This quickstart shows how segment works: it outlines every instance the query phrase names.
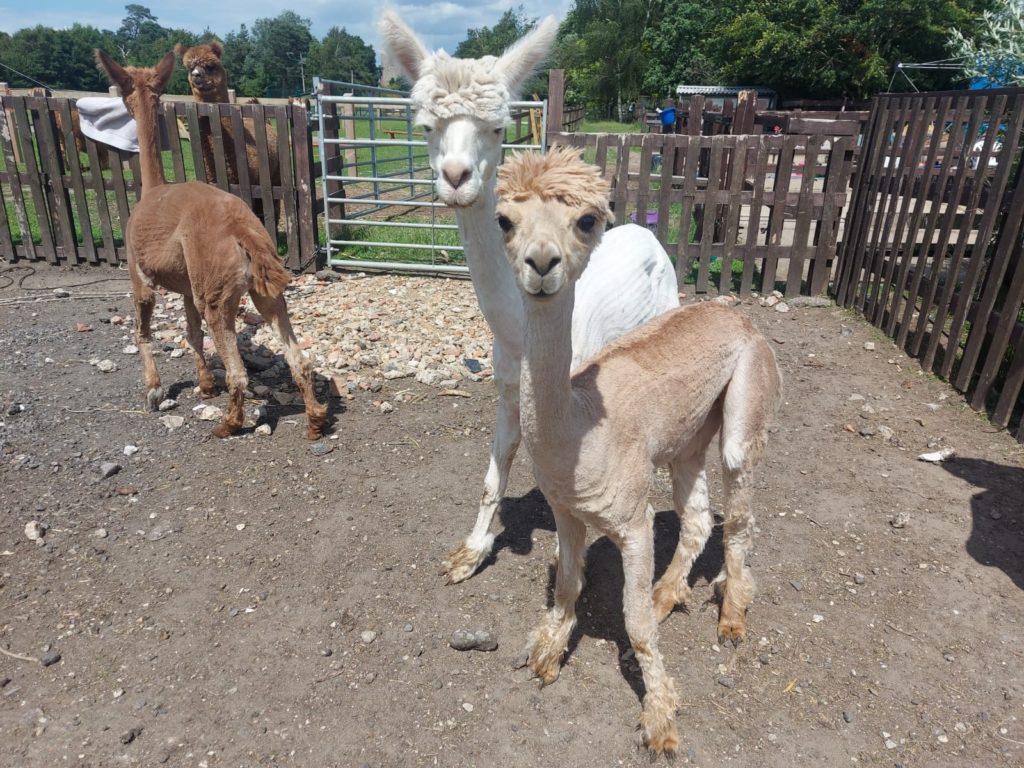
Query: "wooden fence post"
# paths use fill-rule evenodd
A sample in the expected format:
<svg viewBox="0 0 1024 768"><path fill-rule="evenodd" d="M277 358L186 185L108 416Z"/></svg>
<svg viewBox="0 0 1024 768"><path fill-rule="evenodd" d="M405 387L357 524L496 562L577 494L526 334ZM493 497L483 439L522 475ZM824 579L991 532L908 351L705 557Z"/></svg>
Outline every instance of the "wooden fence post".
<svg viewBox="0 0 1024 768"><path fill-rule="evenodd" d="M549 74L548 113L546 131L548 139L546 143L550 143L552 135L562 132L564 113L565 81L565 71L561 69L550 69Z"/></svg>

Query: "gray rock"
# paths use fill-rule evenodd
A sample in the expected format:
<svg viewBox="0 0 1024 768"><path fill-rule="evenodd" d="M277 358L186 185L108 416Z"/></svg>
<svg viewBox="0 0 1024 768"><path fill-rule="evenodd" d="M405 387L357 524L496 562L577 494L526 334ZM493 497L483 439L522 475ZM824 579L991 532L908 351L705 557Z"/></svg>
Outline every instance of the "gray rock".
<svg viewBox="0 0 1024 768"><path fill-rule="evenodd" d="M30 540L36 541L40 540L44 537L47 530L46 526L38 521L33 520L26 524L24 530L26 537Z"/></svg>
<svg viewBox="0 0 1024 768"><path fill-rule="evenodd" d="M40 662L44 667L48 667L59 662L62 658L60 653L51 650L40 657Z"/></svg>
<svg viewBox="0 0 1024 768"><path fill-rule="evenodd" d="M370 644L374 642L377 636L376 632L369 630L361 632L360 637L361 641L365 644Z"/></svg>
<svg viewBox="0 0 1024 768"><path fill-rule="evenodd" d="M449 641L449 646L456 650L463 651L471 650L476 647L476 638L474 633L468 630L460 629L454 631Z"/></svg>
<svg viewBox="0 0 1024 768"><path fill-rule="evenodd" d="M171 414L160 417L159 421L170 430L182 427L184 424L184 417L177 415L169 415Z"/></svg>
<svg viewBox="0 0 1024 768"><path fill-rule="evenodd" d="M121 471L122 466L114 462L103 462L99 468L100 476L102 479L106 479L116 474Z"/></svg>
<svg viewBox="0 0 1024 768"><path fill-rule="evenodd" d="M846 723L851 723L855 720L856 714L855 710L849 709L845 709L842 714L843 718Z"/></svg>
<svg viewBox="0 0 1024 768"><path fill-rule="evenodd" d="M733 677L725 675L718 677L716 682L720 685L727 688L731 689L735 687L735 681Z"/></svg>
<svg viewBox="0 0 1024 768"><path fill-rule="evenodd" d="M327 440L320 440L310 444L310 451L316 456L322 456L328 454L334 450L334 442Z"/></svg>
<svg viewBox="0 0 1024 768"><path fill-rule="evenodd" d="M496 636L491 632L487 630L479 630L474 633L475 649L487 652L497 650L498 646L498 642Z"/></svg>
<svg viewBox="0 0 1024 768"><path fill-rule="evenodd" d="M824 296L796 296L786 300L791 307L798 308L810 307L817 308L825 308L833 306L834 302L830 299Z"/></svg>

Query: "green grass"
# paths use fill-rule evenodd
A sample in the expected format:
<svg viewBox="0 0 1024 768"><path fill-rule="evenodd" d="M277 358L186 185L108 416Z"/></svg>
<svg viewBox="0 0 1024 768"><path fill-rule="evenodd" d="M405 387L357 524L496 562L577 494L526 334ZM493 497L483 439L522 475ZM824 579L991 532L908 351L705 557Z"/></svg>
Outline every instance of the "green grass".
<svg viewBox="0 0 1024 768"><path fill-rule="evenodd" d="M610 120L602 121L583 120L580 124L577 130L578 133L601 133L624 134L641 133L641 123L636 121L625 123Z"/></svg>

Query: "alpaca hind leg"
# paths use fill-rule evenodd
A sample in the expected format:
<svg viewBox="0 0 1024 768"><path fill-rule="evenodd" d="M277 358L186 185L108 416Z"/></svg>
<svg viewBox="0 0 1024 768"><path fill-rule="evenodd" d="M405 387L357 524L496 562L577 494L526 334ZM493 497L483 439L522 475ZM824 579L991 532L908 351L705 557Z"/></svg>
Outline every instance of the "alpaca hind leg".
<svg viewBox="0 0 1024 768"><path fill-rule="evenodd" d="M155 305L155 294L151 288L140 283L133 285L134 302L136 311L135 324L135 335L143 365L143 373L147 404L149 410L156 411L163 399L163 391L159 374L155 362L152 347L151 320Z"/></svg>
<svg viewBox="0 0 1024 768"><path fill-rule="evenodd" d="M206 315L207 323L217 349L225 365L226 371L229 402L223 421L213 431L214 437L223 438L235 433L240 429L244 421L243 413L245 392L248 382L246 371L239 352L234 324L234 316L238 301L221 304L215 309L208 309Z"/></svg>
<svg viewBox="0 0 1024 768"><path fill-rule="evenodd" d="M658 622L663 621L677 605L686 605L691 593L688 578L694 562L704 549L713 527L703 453L698 456L675 462L670 466L672 479L674 504L681 521L678 543L673 558L666 571L656 584L654 592L654 604Z"/></svg>
<svg viewBox="0 0 1024 768"><path fill-rule="evenodd" d="M651 585L654 567L653 522L649 516L646 525L630 532L624 539L621 545L624 578L623 603L626 630L637 660L640 665L646 690L641 717L641 728L645 745L654 753L673 753L678 749L679 739L675 721L675 713L678 703L673 680L667 673L658 645L658 623L654 608Z"/></svg>
<svg viewBox="0 0 1024 768"><path fill-rule="evenodd" d="M213 397L216 393L216 387L214 378L206 362L203 347L203 336L201 316L192 298L187 295L183 297L186 316L187 334L187 340L194 358L201 397L206 398Z"/></svg>
<svg viewBox="0 0 1024 768"><path fill-rule="evenodd" d="M731 641L735 646L746 636L745 614L753 600L754 581L745 561L753 543L754 521L751 502L754 469L761 457L768 438L768 423L774 412L781 384L780 377L772 350L764 341L749 348L739 363L725 394L723 406L723 422L720 441L723 471L724 501L724 523L723 528L724 568L714 582L721 601L718 631L720 642Z"/></svg>
<svg viewBox="0 0 1024 768"><path fill-rule="evenodd" d="M307 418L307 438L313 440L318 439L322 434L327 418L327 406L317 400L316 396L312 363L303 355L291 325L284 296L268 297L250 291L250 295L258 311L271 325L283 345L284 355L295 382L299 389L303 399Z"/></svg>
<svg viewBox="0 0 1024 768"><path fill-rule="evenodd" d="M723 529L724 567L714 582L721 601L718 632L720 643L731 642L735 645L742 641L746 635L745 614L753 600L754 590L754 581L745 560L753 544L754 517L751 508L750 487L751 471L745 467L735 471L724 467L723 474L725 494L725 518Z"/></svg>
<svg viewBox="0 0 1024 768"><path fill-rule="evenodd" d="M553 683L559 676L562 660L571 633L576 623L575 605L583 586L586 526L567 512L555 509L555 516L560 555L557 563L554 602L541 624L531 632L528 643L528 663L535 674L546 684Z"/></svg>
<svg viewBox="0 0 1024 768"><path fill-rule="evenodd" d="M498 416L495 434L491 446L489 465L485 478L484 487L474 528L467 538L458 547L448 554L442 565L442 573L447 583L457 583L468 579L489 555L493 546L494 534L490 533L490 527L495 513L505 493L512 464L521 439L520 416L517 390L509 386L499 390Z"/></svg>

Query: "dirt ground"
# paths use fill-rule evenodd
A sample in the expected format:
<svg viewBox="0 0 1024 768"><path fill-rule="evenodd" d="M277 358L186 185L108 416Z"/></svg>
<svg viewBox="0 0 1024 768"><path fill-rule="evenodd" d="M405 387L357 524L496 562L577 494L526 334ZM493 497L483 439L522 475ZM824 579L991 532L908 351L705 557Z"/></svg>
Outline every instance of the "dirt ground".
<svg viewBox="0 0 1024 768"><path fill-rule="evenodd" d="M305 419L296 405L268 405L273 434L216 440L193 414L195 374L189 357L160 356L158 365L186 423L173 431L143 408L140 361L123 353L129 332L109 318L132 313L122 282L94 286L112 296L32 303L6 301L26 294L15 284L0 288L0 750L4 768L68 766L306 766L313 768L409 766L647 766L651 759L637 744L642 680L629 652L621 614L621 563L615 547L600 537L590 547L578 628L561 678L544 690L511 664L551 598L553 522L523 454L516 460L494 558L463 585L443 586L438 562L472 527L497 402L490 382L461 380L458 395L405 378L333 402L334 433L321 444L304 441ZM751 563L760 591L748 616L748 641L735 650L716 645L716 609L700 610L722 558L717 532L695 569L695 606L672 614L661 627L661 648L679 691L680 764L706 766L1024 766L1024 462L1021 448L856 316L835 308L795 308L785 314L747 302L740 306L773 342L785 377L785 400L756 486L758 532ZM660 480L654 497L659 574L666 566L679 532L667 485ZM125 275L104 269L39 269L25 285L50 288ZM500 644L495 652L455 651L447 643L456 629L490 629ZM957 457L940 465L918 461L919 453L953 447ZM25 534L33 520L47 528L39 541ZM410 277L405 301L415 308L418 283ZM88 361L100 358L117 363L107 374ZM384 277L361 281L368 293ZM104 462L121 468L104 479Z"/></svg>

